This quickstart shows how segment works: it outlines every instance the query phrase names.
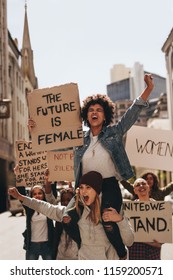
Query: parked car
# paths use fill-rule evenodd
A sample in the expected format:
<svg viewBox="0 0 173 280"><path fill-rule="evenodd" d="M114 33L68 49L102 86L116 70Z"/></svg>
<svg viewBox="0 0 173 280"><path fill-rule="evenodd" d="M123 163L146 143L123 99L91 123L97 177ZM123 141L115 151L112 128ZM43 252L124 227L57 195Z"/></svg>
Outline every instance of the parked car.
<svg viewBox="0 0 173 280"><path fill-rule="evenodd" d="M8 208L10 209L8 209L11 213L14 216L19 213L22 213L20 214L24 215L25 211L23 207L21 202L17 199L16 199L9 195L8 198L8 203L9 207ZM25 187L17 187L20 193L25 195L26 193Z"/></svg>
<svg viewBox="0 0 173 280"><path fill-rule="evenodd" d="M14 216L19 213L22 213L20 214L24 215L24 209L21 202L17 199L16 199L9 195L9 211L11 212L12 216Z"/></svg>

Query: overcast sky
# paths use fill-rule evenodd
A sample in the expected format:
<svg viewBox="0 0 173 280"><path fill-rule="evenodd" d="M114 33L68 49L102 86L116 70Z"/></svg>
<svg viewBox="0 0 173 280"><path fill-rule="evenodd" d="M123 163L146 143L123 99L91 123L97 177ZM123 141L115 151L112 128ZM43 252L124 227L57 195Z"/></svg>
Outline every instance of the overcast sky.
<svg viewBox="0 0 173 280"><path fill-rule="evenodd" d="M35 72L38 79L39 88L49 87L72 82L78 83L81 101L87 96L96 93L106 93L106 85L110 83L110 70L114 64L122 64L132 68L135 62L139 62L143 65L145 70L166 77L166 71L164 54L161 49L170 32L173 27L173 0L66 0L27 0L27 10L31 43L32 48L34 55ZM24 10L25 0L7 0L7 4L8 28L13 38L17 38L19 43L19 49L21 49L24 23Z"/></svg>

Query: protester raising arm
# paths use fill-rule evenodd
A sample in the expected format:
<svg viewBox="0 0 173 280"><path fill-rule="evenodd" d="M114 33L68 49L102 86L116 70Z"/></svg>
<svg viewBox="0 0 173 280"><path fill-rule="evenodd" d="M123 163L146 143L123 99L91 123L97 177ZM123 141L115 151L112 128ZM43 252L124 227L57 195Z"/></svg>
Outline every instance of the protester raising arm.
<svg viewBox="0 0 173 280"><path fill-rule="evenodd" d="M150 95L152 90L153 90L154 86L153 79L151 74L146 75L144 76L144 80L146 84L146 88L144 90L141 94L140 97L145 101L147 101L149 96Z"/></svg>
<svg viewBox="0 0 173 280"><path fill-rule="evenodd" d="M63 206L57 205L53 205L47 202L38 200L39 199L30 198L20 194L17 190L16 188L10 188L9 190L9 194L18 199L22 201L24 205L30 208L48 217L52 220L56 221L57 228L56 226L54 234L52 253L53 251L53 259L64 260L76 260L78 257L78 248L76 243L72 240L70 238L63 229L62 227L61 220L65 209L68 202L73 196L74 194L73 189L65 189L65 190L61 192L60 197L61 205Z"/></svg>
<svg viewBox="0 0 173 280"><path fill-rule="evenodd" d="M45 181L45 191L46 201L50 203L55 205L57 204L57 200L53 194L52 189L52 183L49 179L49 170L47 167L45 171L45 177L44 175ZM56 184L55 182L54 184Z"/></svg>
<svg viewBox="0 0 173 280"><path fill-rule="evenodd" d="M171 182L167 185L162 188L159 187L159 180L157 176L152 172L146 172L141 175L142 178L146 180L150 188L150 197L158 201L163 201L165 197L166 196L170 194L173 190L173 182Z"/></svg>
<svg viewBox="0 0 173 280"><path fill-rule="evenodd" d="M149 186L150 190L150 198L152 198L158 201L163 201L165 197L166 196L170 194L173 190L173 182L171 182L167 185L164 187L160 188L159 185L159 180L157 176L152 172L148 172L141 174L141 176L140 177L146 180ZM121 183L125 189L127 189L133 196L135 195L134 190L133 184L129 183L128 181L122 180Z"/></svg>
<svg viewBox="0 0 173 280"><path fill-rule="evenodd" d="M13 196L15 198L21 201L23 204L24 205L41 213L51 219L57 221L61 221L62 217L62 213L65 211L65 207L57 205L53 205L49 203L42 200L36 200L38 199L28 197L19 193L17 189L14 186L13 188L9 188L9 194Z"/></svg>
<svg viewBox="0 0 173 280"><path fill-rule="evenodd" d="M122 203L122 196L118 181L123 180L127 180L135 175L134 174L125 150L123 142L123 136L137 120L143 108L147 107L148 105L147 99L152 91L154 86L153 80L151 74L145 74L144 79L146 84L145 88L128 109L117 124L110 125L114 119L114 114L115 104L107 95L99 94L89 96L83 101L83 105L81 109L81 114L84 124L90 128L84 135L84 145L75 148L74 165L75 176L76 180L75 185L78 188L81 176L90 171L97 171L103 176L103 181L101 211L103 212L108 206L114 208L119 214ZM107 236L109 240L122 260L126 255L126 250L120 235L118 235L119 230L116 223L111 223L111 226L103 220L102 222ZM78 216L73 216L73 212L68 211L74 203L70 202L70 204L67 208L68 213L66 214L71 216L71 232L74 236L74 226L73 222L78 220ZM69 233L70 225L66 229ZM100 161L100 155L102 155L102 159ZM79 235L77 231L75 235ZM115 232L117 233L115 239Z"/></svg>
<svg viewBox="0 0 173 280"><path fill-rule="evenodd" d="M105 233L103 226L101 222L100 199L99 195L101 191L102 185L102 178L101 174L95 171L90 171L82 176L80 182L79 188L77 190L75 205L74 209L79 215L79 220L78 222L81 239L81 245L79 249L79 260L85 260L89 259L92 260L115 260L120 259L115 249L109 241ZM134 240L134 236L133 231L129 222L123 214L121 210L119 214L114 208L110 207L103 212L102 217L105 222L116 223L119 229L119 233L122 237L123 243L128 246L132 245ZM115 236L115 239L117 235L115 231ZM71 222L68 220L67 224ZM83 206L83 208L80 207Z"/></svg>
<svg viewBox="0 0 173 280"><path fill-rule="evenodd" d="M132 184L125 180L123 180L119 183L123 184L121 185L134 196L134 191L133 184Z"/></svg>
<svg viewBox="0 0 173 280"><path fill-rule="evenodd" d="M146 85L145 88L139 96L128 109L117 124L112 124L114 120L114 114L115 104L107 95L99 94L89 96L83 101L83 105L81 109L81 114L84 124L90 128L84 135L84 146L75 147L74 163L75 179L76 179L75 186L78 188L81 176L92 170L99 172L103 177L102 199L101 208L102 214L107 206L114 208L119 214L122 204L122 196L118 181L123 180L127 180L133 176L134 174L124 147L123 138L124 135L137 120L143 108L147 107L148 105L147 99L152 91L154 86L153 80L151 74L145 74L144 79ZM119 232L119 229L116 223L112 223L110 227L103 219L102 223L106 234L109 240L117 252L120 258L125 258L127 253ZM70 224L68 227L68 233L74 236L76 235L80 244L80 239L78 235L77 222L80 217L71 215L71 234L70 231ZM35 124L34 120L29 120L28 124L31 131L36 124ZM67 215L73 213L68 211L70 207L67 207ZM100 160L100 155L102 155L102 160ZM76 233L75 230L75 222L76 224ZM70 206L75 204L70 203Z"/></svg>
<svg viewBox="0 0 173 280"><path fill-rule="evenodd" d="M156 240L153 240L153 242L134 242L132 246L130 247L129 248L129 259L132 260L158 260L160 259L160 255L161 245L163 245ZM139 198L134 201L146 201L144 202L150 201L154 201L153 198L150 197L150 189L149 185L146 180L142 178L137 178L139 179L136 179L133 185L135 195Z"/></svg>

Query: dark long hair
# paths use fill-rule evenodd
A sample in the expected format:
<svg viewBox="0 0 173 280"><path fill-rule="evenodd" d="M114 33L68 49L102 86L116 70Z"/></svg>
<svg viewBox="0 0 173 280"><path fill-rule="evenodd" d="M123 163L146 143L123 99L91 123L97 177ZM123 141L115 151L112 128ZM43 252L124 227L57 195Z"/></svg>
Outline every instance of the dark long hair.
<svg viewBox="0 0 173 280"><path fill-rule="evenodd" d="M152 187L151 190L152 192L152 190L157 191L159 188L159 182L158 178L154 173L150 172L148 172L144 173L141 177L142 178L146 180L147 180L147 176L150 175L153 177L153 182L154 182Z"/></svg>
<svg viewBox="0 0 173 280"><path fill-rule="evenodd" d="M42 191L43 195L43 201L46 201L45 193L44 188L40 185L35 185L31 188L30 192L30 196L32 199L33 195L33 192L35 188L38 188ZM35 211L36 210L30 209L31 215L32 217L33 215ZM37 212L38 214L40 213L38 212Z"/></svg>

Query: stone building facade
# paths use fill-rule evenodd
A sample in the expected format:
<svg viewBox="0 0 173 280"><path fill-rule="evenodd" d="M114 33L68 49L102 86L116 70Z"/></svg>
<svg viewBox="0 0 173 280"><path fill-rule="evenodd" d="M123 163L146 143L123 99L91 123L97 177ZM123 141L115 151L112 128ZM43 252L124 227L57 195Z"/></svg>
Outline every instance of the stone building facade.
<svg viewBox="0 0 173 280"><path fill-rule="evenodd" d="M7 0L0 0L0 101L8 100L10 104L10 115L6 118L0 118L0 213L6 211L8 208L8 187L14 185L14 179L13 168L15 164L15 146L16 140L29 140L29 135L27 127L28 117L28 112L27 93L38 87L37 80L34 69L33 52L31 47L28 24L27 13L27 6L25 5L24 25L23 36L22 49L19 51L17 39L13 39L7 25Z"/></svg>

